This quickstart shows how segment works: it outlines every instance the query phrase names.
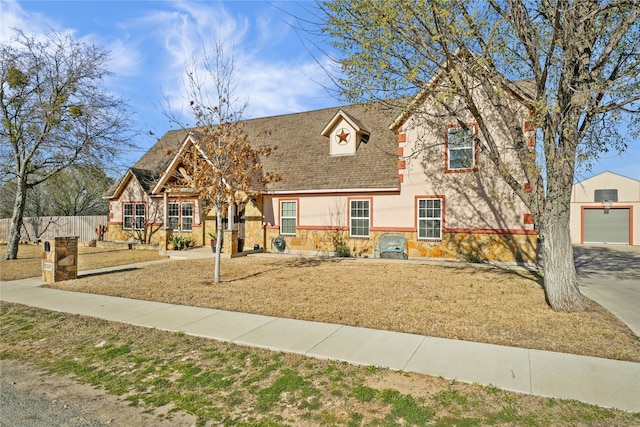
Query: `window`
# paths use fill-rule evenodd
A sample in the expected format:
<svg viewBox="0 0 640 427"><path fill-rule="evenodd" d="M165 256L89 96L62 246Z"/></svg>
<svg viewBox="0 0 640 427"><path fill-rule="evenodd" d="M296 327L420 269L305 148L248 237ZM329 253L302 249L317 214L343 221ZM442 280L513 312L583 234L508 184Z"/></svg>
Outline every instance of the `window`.
<svg viewBox="0 0 640 427"><path fill-rule="evenodd" d="M182 221L181 222L181 231L192 231L193 217L193 203L189 202L187 203L182 203L181 212Z"/></svg>
<svg viewBox="0 0 640 427"><path fill-rule="evenodd" d="M442 199L436 198L429 199L418 199L418 239L427 239L440 240L442 237Z"/></svg>
<svg viewBox="0 0 640 427"><path fill-rule="evenodd" d="M350 203L350 237L369 237L370 213L370 200L352 200Z"/></svg>
<svg viewBox="0 0 640 427"><path fill-rule="evenodd" d="M135 206L135 229L138 230L143 230L145 225L145 205L142 203L137 203Z"/></svg>
<svg viewBox="0 0 640 427"><path fill-rule="evenodd" d="M168 223L169 229L174 230L178 230L179 222L179 217L180 213L179 208L179 203L168 203Z"/></svg>
<svg viewBox="0 0 640 427"><path fill-rule="evenodd" d="M475 168L475 144L474 139L476 126L471 126L466 129L459 127L449 127L447 137L447 157L448 159L447 170L470 170Z"/></svg>
<svg viewBox="0 0 640 427"><path fill-rule="evenodd" d="M133 204L129 203L125 203L127 204L123 204L123 229L127 229L128 230L132 229L133 225Z"/></svg>
<svg viewBox="0 0 640 427"><path fill-rule="evenodd" d="M283 234L296 235L297 215L297 201L281 201L280 210L280 233Z"/></svg>
<svg viewBox="0 0 640 427"><path fill-rule="evenodd" d="M145 226L145 203L123 203L123 229L128 230L143 230Z"/></svg>

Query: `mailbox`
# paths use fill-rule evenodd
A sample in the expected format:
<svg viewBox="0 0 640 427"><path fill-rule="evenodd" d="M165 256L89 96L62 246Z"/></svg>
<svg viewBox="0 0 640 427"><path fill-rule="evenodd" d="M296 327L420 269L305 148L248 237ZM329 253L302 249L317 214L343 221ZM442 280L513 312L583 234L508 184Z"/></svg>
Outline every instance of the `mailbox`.
<svg viewBox="0 0 640 427"><path fill-rule="evenodd" d="M47 240L43 242L42 266L42 279L46 282L56 282L66 280L77 279L78 244L79 236L73 236L71 237L57 237L52 240Z"/></svg>

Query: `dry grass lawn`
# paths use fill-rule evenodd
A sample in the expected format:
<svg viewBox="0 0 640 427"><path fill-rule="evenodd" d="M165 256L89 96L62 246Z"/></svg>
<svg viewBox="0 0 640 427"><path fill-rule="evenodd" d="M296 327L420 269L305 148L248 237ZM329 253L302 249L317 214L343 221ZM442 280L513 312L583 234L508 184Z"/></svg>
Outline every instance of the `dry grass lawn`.
<svg viewBox="0 0 640 427"><path fill-rule="evenodd" d="M84 270L102 268L125 264L163 259L167 258L159 256L157 252L141 250L118 250L92 247L78 246L78 270ZM41 245L29 244L22 244L19 246L18 259L9 261L3 259L7 247L6 243L0 246L0 280L14 280L39 276L41 275L43 249Z"/></svg>
<svg viewBox="0 0 640 427"><path fill-rule="evenodd" d="M590 303L588 310L580 313L560 313L549 310L538 277L526 271L508 271L488 266L453 263L444 266L423 262L307 258L261 255L222 260L222 284L212 284L213 259L174 261L150 265L129 271L82 277L78 280L55 283L55 288L179 304L396 331L448 338L640 362L640 340L619 320L595 303ZM132 254L143 251L127 251Z"/></svg>

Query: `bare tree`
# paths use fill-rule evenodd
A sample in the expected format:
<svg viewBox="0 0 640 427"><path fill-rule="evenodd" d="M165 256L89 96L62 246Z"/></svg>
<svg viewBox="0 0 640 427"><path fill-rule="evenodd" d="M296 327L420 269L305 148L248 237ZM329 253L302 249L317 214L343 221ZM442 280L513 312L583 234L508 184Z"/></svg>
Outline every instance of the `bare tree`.
<svg viewBox="0 0 640 427"><path fill-rule="evenodd" d="M272 149L268 147L253 149L252 140L245 132L241 117L248 104L235 97L235 81L236 73L234 57L225 57L224 45L217 41L213 57L209 55L204 48L202 61L195 60L186 68L187 99L195 120L195 127L190 131L194 142L183 155L184 172L178 176L177 185L184 186L197 190L204 206L215 211L217 235L214 274L214 283L220 283L220 263L223 229L223 217L229 205L235 203L242 192L247 193L256 189L255 185L262 185L278 179L274 174L263 171L259 156L268 156Z"/></svg>
<svg viewBox="0 0 640 427"><path fill-rule="evenodd" d="M94 46L75 41L70 37L53 32L43 41L16 30L13 38L0 46L0 72L2 79L0 90L0 113L2 117L0 128L0 161L9 166L1 179L16 182L10 234L5 260L17 258L20 229L23 221L27 191L41 184L72 165L103 164L112 160L121 149L131 146L129 137L130 115L123 100L112 96L104 88L104 78L109 75L107 68L109 53Z"/></svg>
<svg viewBox="0 0 640 427"><path fill-rule="evenodd" d="M634 0L359 0L333 0L318 4L322 18L320 28L335 50L337 69L333 75L342 95L351 100L396 99L402 96L421 94L437 102L445 112L461 120L460 111L450 108L452 102L462 102L465 114L471 114L481 131L480 149L514 192L531 211L541 239L544 264L544 285L548 303L555 310L574 311L585 308L585 302L578 289L569 230L569 204L577 163L591 160L611 148L624 149L626 142L619 130L623 124L636 136L639 130L640 84L640 1ZM507 162L499 145L500 138L491 127L491 121L497 122L510 141L509 151L514 162ZM516 96L527 106L529 118L511 108L506 100ZM527 119L535 134L533 151L530 137L523 130L522 121ZM534 88L528 96L516 82L527 79ZM479 98L492 107L488 115ZM417 108L409 113L425 114Z"/></svg>

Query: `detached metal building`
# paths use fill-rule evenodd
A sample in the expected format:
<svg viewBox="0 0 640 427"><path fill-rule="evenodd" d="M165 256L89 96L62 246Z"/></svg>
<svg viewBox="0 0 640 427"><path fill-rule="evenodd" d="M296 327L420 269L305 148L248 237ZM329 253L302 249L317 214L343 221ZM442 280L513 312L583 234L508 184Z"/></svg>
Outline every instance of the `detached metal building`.
<svg viewBox="0 0 640 427"><path fill-rule="evenodd" d="M611 172L604 172L593 177L580 182L574 185L571 203L571 234L572 242L578 244L607 244L640 245L640 181L622 176Z"/></svg>

